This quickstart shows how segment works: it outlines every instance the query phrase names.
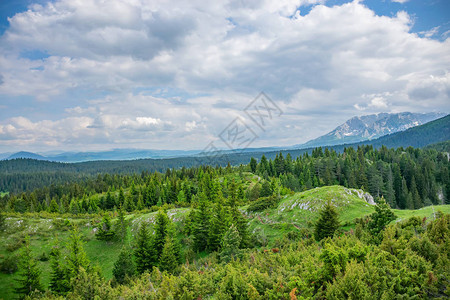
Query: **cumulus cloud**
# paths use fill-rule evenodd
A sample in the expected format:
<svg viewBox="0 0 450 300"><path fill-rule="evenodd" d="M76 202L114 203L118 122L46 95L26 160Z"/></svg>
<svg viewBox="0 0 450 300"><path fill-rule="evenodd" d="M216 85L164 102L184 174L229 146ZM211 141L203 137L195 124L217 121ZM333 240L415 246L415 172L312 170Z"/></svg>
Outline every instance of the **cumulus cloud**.
<svg viewBox="0 0 450 300"><path fill-rule="evenodd" d="M12 118L0 121L0 139L12 145L32 145L45 141L62 147L71 143L76 147L87 143L79 142L84 138L97 145L128 146L172 148L199 148L218 135L260 91L265 91L285 112L260 138L257 145L296 144L324 133L356 114L384 111L418 111L431 110L448 111L450 107L449 77L450 59L450 40L439 41L430 39L432 31L420 34L411 33L412 20L405 11L390 17L377 15L359 1L328 7L318 0L250 1L229 0L223 3L185 0L151 1L142 0L78 1L61 0L43 5L33 5L25 12L10 17L10 26L0 38L0 97L31 97L36 101L51 103L67 103L63 111L46 120L31 122L33 115L23 115L30 123ZM47 54L40 59L26 57L27 50ZM299 14L307 4L313 6L307 15Z"/></svg>

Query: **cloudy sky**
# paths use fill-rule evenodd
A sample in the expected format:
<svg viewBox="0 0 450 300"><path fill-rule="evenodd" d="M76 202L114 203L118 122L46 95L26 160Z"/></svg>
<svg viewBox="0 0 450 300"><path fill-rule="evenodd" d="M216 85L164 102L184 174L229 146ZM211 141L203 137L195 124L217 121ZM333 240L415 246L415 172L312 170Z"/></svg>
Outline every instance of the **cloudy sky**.
<svg viewBox="0 0 450 300"><path fill-rule="evenodd" d="M450 2L446 0L374 0L370 1L282 0L273 1L255 0L204 1L190 0L62 0L55 1L31 0L1 0L0 8L0 151L101 150L116 148L175 149L201 149L211 141L217 141L220 133L237 117L252 128L258 137L251 146L277 146L298 144L326 133L352 116L383 112L450 112ZM272 118L264 129L254 127L243 110L263 90L284 114Z"/></svg>

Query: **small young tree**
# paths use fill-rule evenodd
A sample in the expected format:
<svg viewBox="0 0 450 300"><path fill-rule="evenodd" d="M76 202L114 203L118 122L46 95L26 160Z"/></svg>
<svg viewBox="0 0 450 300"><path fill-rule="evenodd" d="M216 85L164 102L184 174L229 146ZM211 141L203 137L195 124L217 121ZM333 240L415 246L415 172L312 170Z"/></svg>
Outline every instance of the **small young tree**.
<svg viewBox="0 0 450 300"><path fill-rule="evenodd" d="M112 227L109 213L105 213L102 218L101 222L97 228L96 238L99 240L109 241L113 239L115 236L115 232Z"/></svg>
<svg viewBox="0 0 450 300"><path fill-rule="evenodd" d="M117 260L114 265L113 271L113 275L115 279L118 283L122 284L125 282L126 278L135 275L136 271L136 267L132 259L132 256L130 252L127 248L122 248L122 251L121 251Z"/></svg>
<svg viewBox="0 0 450 300"><path fill-rule="evenodd" d="M0 213L0 232L4 231L6 227L6 218L3 213Z"/></svg>
<svg viewBox="0 0 450 300"><path fill-rule="evenodd" d="M168 235L165 240L164 248L163 248L159 264L161 270L170 272L171 273L175 270L178 265L179 261L178 259L179 255L178 250L174 243L172 238Z"/></svg>
<svg viewBox="0 0 450 300"><path fill-rule="evenodd" d="M375 212L370 215L370 220L368 224L368 228L372 235L376 236L392 221L396 219L395 215L392 211L389 206L382 197L375 207Z"/></svg>
<svg viewBox="0 0 450 300"><path fill-rule="evenodd" d="M320 212L320 216L315 225L315 230L314 232L316 240L320 241L321 240L327 237L332 237L338 228L339 230L340 225L339 221L338 214L335 207L333 206L331 202L327 202Z"/></svg>
<svg viewBox="0 0 450 300"><path fill-rule="evenodd" d="M55 213L59 212L60 208L55 198L53 198L50 204L49 208L49 212L51 213Z"/></svg>
<svg viewBox="0 0 450 300"><path fill-rule="evenodd" d="M115 229L116 235L122 242L127 237L128 225L128 223L126 219L125 220L124 209L121 207L118 211L118 218L116 223L115 224Z"/></svg>
<svg viewBox="0 0 450 300"><path fill-rule="evenodd" d="M57 242L52 248L50 255L51 256L50 263L51 268L50 275L50 282L49 287L51 291L57 294L64 294L70 290L70 286L67 277L67 271L61 261L61 251Z"/></svg>
<svg viewBox="0 0 450 300"><path fill-rule="evenodd" d="M241 238L239 234L239 232L234 224L232 224L225 234L222 241L222 249L220 253L220 258L222 261L229 262L230 260L238 255L240 251L239 248L241 242Z"/></svg>
<svg viewBox="0 0 450 300"><path fill-rule="evenodd" d="M92 270L90 263L88 259L85 251L83 245L81 233L79 231L78 227L74 226L74 227L70 234L69 239L68 247L69 253L66 259L67 276L69 281L74 278L76 278L81 268L82 268L88 272Z"/></svg>
<svg viewBox="0 0 450 300"><path fill-rule="evenodd" d="M18 285L15 290L16 293L20 295L20 298L24 298L25 296L29 295L36 290L40 291L42 288L40 281L40 276L41 272L38 267L36 259L32 256L29 236L26 236L25 240L25 244L23 248L20 256L19 265L19 277L17 280Z"/></svg>

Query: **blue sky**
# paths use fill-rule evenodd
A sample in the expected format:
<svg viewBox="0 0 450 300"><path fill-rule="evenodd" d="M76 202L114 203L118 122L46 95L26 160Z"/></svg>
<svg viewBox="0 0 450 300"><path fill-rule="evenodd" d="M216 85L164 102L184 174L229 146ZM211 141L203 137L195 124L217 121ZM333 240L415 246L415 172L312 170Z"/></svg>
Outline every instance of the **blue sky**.
<svg viewBox="0 0 450 300"><path fill-rule="evenodd" d="M352 116L383 112L450 112L450 1L441 0L353 1L322 0L242 1L228 0L206 4L202 1L134 1L110 0L58 1L30 0L2 1L0 5L0 151L101 150L116 148L201 149L211 141L219 141L218 135L237 117L249 122L243 110L262 90L282 109L283 115L259 133L252 147L298 144L326 133Z"/></svg>

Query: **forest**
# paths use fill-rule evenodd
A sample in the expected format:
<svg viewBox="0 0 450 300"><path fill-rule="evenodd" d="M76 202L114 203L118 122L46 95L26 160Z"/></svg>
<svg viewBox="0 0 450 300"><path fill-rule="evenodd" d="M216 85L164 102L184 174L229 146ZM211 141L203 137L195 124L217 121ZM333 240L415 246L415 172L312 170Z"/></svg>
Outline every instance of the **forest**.
<svg viewBox="0 0 450 300"><path fill-rule="evenodd" d="M204 166L127 174L108 173L69 179L65 182L25 191L4 193L1 197L0 233L5 243L0 248L0 286L4 292L0 296L39 299L348 299L423 299L449 297L450 235L450 199L449 159L445 153L431 149L373 147L346 148L340 153L328 148L318 148L293 158L290 154L277 153L273 159L262 156L257 159L252 157L248 163L234 166ZM9 186L20 186L20 180L11 178Z"/></svg>

